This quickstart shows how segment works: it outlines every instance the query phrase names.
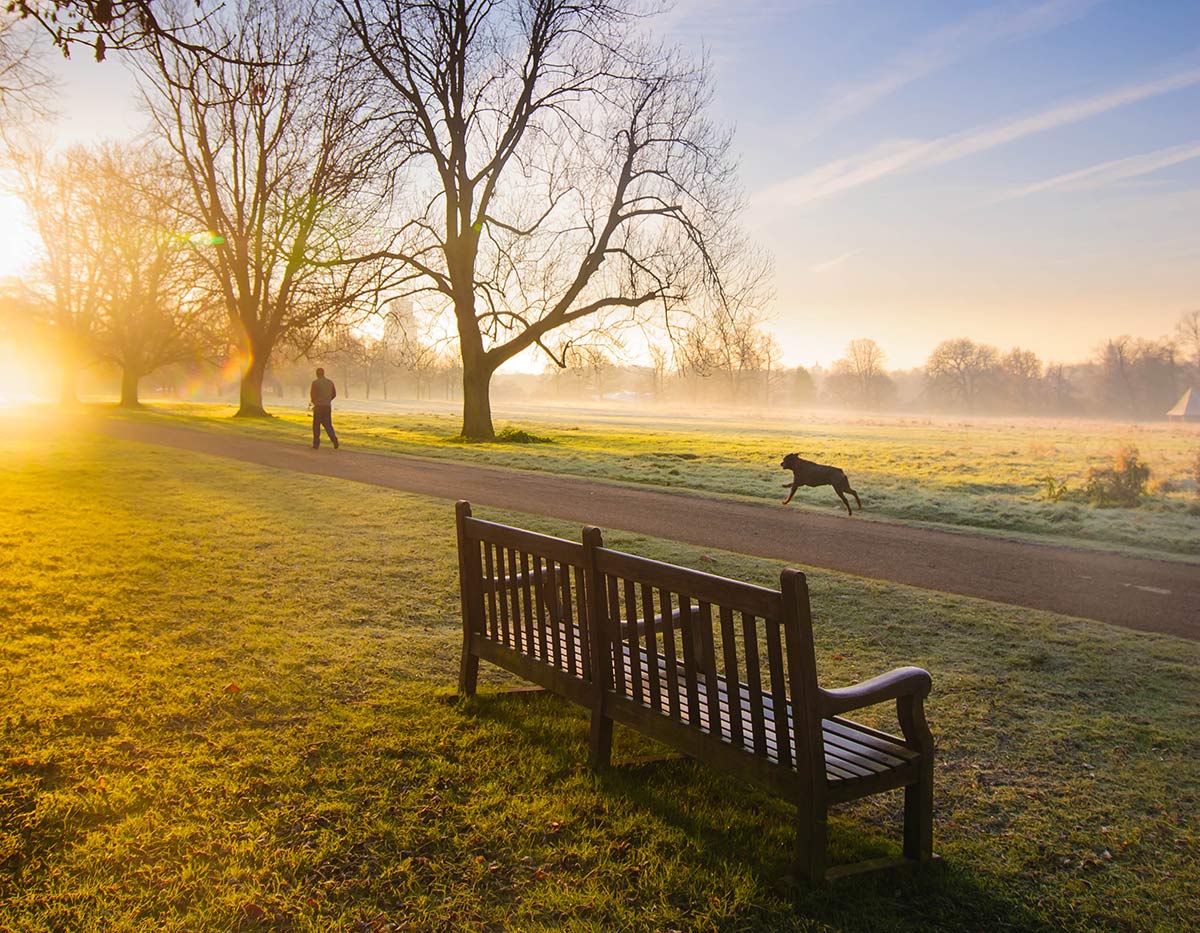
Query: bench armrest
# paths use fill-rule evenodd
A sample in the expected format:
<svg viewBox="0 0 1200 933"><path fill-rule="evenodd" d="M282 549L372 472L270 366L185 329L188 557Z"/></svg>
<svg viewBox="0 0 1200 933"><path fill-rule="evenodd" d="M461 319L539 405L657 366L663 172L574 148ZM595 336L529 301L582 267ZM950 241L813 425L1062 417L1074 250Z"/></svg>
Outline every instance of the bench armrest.
<svg viewBox="0 0 1200 933"><path fill-rule="evenodd" d="M866 707L889 700L910 697L922 699L931 691L932 681L928 671L915 667L902 667L848 687L830 690L820 689L823 717L829 716Z"/></svg>

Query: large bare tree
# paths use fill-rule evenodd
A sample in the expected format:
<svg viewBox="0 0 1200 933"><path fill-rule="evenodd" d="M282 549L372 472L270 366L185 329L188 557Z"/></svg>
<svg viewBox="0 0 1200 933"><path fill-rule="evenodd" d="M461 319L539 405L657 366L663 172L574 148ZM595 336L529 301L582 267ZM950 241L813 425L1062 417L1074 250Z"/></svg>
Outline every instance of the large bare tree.
<svg viewBox="0 0 1200 933"><path fill-rule="evenodd" d="M15 153L18 175L17 192L24 202L40 242L40 255L35 266L37 308L55 344L61 375L61 401L65 404L77 403L79 370L93 358L93 341L104 309L104 252L94 234L89 152L78 146L53 159L44 152Z"/></svg>
<svg viewBox="0 0 1200 933"><path fill-rule="evenodd" d="M734 223L739 203L726 135L705 116L709 94L706 68L644 38L645 22L622 0L337 0L377 78L378 110L410 144L400 165L410 196L394 240L381 252L407 269L409 293L453 311L463 368L463 435L476 439L494 437L489 394L491 377L500 365L532 347L566 366L565 348L585 330L610 330L633 319L740 300L733 274L743 248Z"/></svg>
<svg viewBox="0 0 1200 933"><path fill-rule="evenodd" d="M204 297L196 288L195 247L178 227L179 180L166 169L160 155L133 144L75 147L53 159L41 153L21 157L21 194L40 235L42 255L32 284L35 311L53 336L62 365L62 397L65 402L76 401L77 372L83 364L100 360L116 365L122 370L121 405L137 406L139 380L162 366L197 358L207 335Z"/></svg>
<svg viewBox="0 0 1200 933"><path fill-rule="evenodd" d="M273 349L289 340L314 340L326 326L372 310L378 270L363 262L342 262L349 255L361 255L378 225L380 171L390 149L372 121L363 117L369 94L331 23L331 9L323 4L292 4L284 0L228 0L201 20L189 21L186 7L173 22L161 11L157 22L171 33L172 41L149 41L135 56L157 132L174 152L189 186L188 211L197 229L209 233L205 262L243 358L238 416L263 416L262 379Z"/></svg>
<svg viewBox="0 0 1200 933"><path fill-rule="evenodd" d="M187 192L170 162L152 149L131 144L102 146L92 155L86 176L89 186L95 245L102 258L100 277L104 301L93 337L97 356L120 367L122 374L120 404L126 408L139 405L139 380L165 365L201 359L216 348L216 324L210 308L210 293L196 285L200 264L197 244L181 229L179 204L185 203Z"/></svg>

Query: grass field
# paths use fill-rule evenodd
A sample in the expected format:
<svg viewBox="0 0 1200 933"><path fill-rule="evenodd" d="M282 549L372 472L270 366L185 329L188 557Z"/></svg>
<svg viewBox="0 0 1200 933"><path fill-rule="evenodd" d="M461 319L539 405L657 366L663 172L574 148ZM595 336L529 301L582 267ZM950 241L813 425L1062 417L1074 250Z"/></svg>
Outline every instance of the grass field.
<svg viewBox="0 0 1200 933"><path fill-rule="evenodd" d="M459 634L451 503L101 438L70 424L34 426L16 418L0 441L0 678L6 699L0 729L0 929L17 931L218 930L1095 930L1184 930L1200 912L1200 644L816 571L811 577L822 682L840 685L906 662L928 667L936 683L928 712L939 745L936 844L946 863L911 877L886 875L814 892L790 879L790 808L686 760L596 776L587 770L585 713L550 697L489 697L453 704ZM831 830L835 860L895 851L899 794L839 809ZM777 580L778 564L684 547L612 533L610 544L760 582ZM577 528L486 510L487 516L574 536ZM650 750L618 728L617 754ZM506 681L484 665L484 690Z"/></svg>
<svg viewBox="0 0 1200 933"><path fill-rule="evenodd" d="M457 415L381 410L365 411L338 410L335 421L348 447L469 461L778 502L783 498L781 483L790 476L777 467L783 453L798 449L805 457L842 466L863 499L863 516L955 527L1194 560L1200 557L1200 498L1196 473L1200 452L1200 428L1189 425L1134 425L1103 422L920 419L795 416L782 427L751 419L649 418L547 409L522 411L517 425L552 442L535 444L464 444L454 438L460 427ZM1090 468L1110 465L1116 450L1132 442L1152 469L1149 493L1140 508L1095 508L1071 496L1082 489ZM158 404L151 409L157 416L185 419L192 425L305 441L309 425L305 412L281 407L269 422L232 421L230 407ZM789 508L842 509L832 490L801 490ZM1067 485L1068 497L1056 502L1046 497L1046 477Z"/></svg>

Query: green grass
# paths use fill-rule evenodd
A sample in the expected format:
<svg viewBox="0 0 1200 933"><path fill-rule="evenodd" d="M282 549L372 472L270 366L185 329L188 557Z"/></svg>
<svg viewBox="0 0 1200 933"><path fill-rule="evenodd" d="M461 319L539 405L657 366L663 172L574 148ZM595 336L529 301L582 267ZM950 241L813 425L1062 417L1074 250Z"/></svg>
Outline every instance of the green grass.
<svg viewBox="0 0 1200 933"><path fill-rule="evenodd" d="M686 760L594 776L586 767L586 713L552 697L486 697L452 703L460 636L451 504L361 485L110 440L74 428L10 419L0 443L0 663L0 929L9 930L852 930L1184 930L1199 914L1200 644L822 572L811 574L822 682L840 685L905 662L926 666L935 678L928 714L939 744L936 844L946 864L912 876L882 875L816 892L791 880L791 811L786 805ZM832 823L832 853L838 861L896 851L900 799L895 793L839 809ZM609 544L762 583L778 579L776 564L613 533ZM484 509L485 515L575 537L576 527ZM649 751L637 737L618 729L617 754ZM483 691L512 681L484 664Z"/></svg>
<svg viewBox="0 0 1200 933"><path fill-rule="evenodd" d="M1126 425L1110 422L830 418L813 415L779 427L767 422L669 418L620 422L616 416L546 410L523 416L521 425L499 422L497 427L521 439L527 427L550 444L464 444L455 437L460 424L456 415L339 410L334 418L348 447L546 471L609 481L682 488L710 494L780 502L782 482L791 476L777 467L783 453L798 449L807 458L842 466L863 499L862 517L972 529L990 533L1194 560L1200 557L1200 495L1194 468L1200 453L1200 430L1186 425ZM1047 476L1079 494L1092 467L1110 466L1116 450L1132 442L1152 469L1150 492L1139 509L1093 507L1080 500L1049 501L1045 493ZM282 408L267 422L232 421L229 407L177 404L157 406L135 417L170 417L194 426L304 441L309 425L304 411ZM842 508L831 489L800 490L790 508L811 508L835 515Z"/></svg>

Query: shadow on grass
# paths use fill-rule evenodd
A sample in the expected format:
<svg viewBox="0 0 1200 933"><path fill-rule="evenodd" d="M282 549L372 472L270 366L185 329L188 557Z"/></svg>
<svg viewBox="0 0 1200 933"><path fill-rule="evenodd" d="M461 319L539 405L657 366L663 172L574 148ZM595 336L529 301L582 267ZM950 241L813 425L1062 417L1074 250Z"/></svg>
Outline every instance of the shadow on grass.
<svg viewBox="0 0 1200 933"><path fill-rule="evenodd" d="M625 803L645 813L647 838L684 836L688 844L674 857L688 860L687 871L714 878L714 895L720 893L717 880L744 869L759 888L753 902L714 928L721 930L772 929L813 922L847 930L894 930L967 929L1049 931L1058 928L1004 889L1004 880L950 860L911 871L886 871L848 879L817 888L795 878L792 867L794 810L790 805L687 757L620 765L620 758L661 755L672 750L617 726L613 767L594 776L598 792L613 802ZM484 694L460 706L462 713L498 724L537 748L537 755L554 762L553 773L586 772L586 712L551 693ZM857 815L845 816L846 807L831 811L829 856L834 864L898 854L901 823L893 820L896 842L881 838Z"/></svg>

